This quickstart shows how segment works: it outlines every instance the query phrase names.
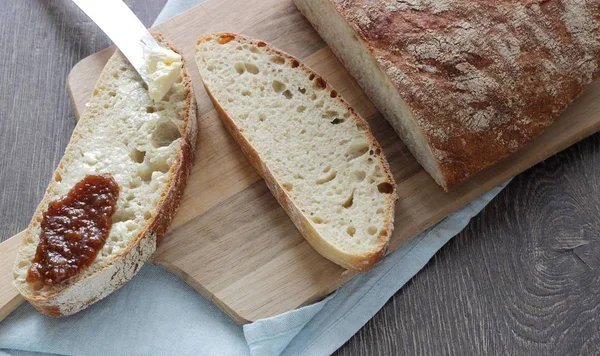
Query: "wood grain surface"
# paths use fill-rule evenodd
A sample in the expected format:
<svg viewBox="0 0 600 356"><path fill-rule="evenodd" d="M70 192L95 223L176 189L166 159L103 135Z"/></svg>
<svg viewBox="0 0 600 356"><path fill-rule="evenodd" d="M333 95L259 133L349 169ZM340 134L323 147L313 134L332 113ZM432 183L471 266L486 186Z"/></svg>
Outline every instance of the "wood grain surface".
<svg viewBox="0 0 600 356"><path fill-rule="evenodd" d="M600 181L600 138L596 135L521 175L458 237L439 253L434 260L385 306L339 353L344 354L413 354L436 355L445 354L468 355L492 354L531 355L597 354L600 344L598 309L600 302L598 281ZM76 61L108 45L107 39L66 1L44 1L10 2L5 0L0 15L0 48L11 50L1 52L0 103L0 185L2 193L0 204L1 237L5 239L25 227L67 142L74 123L64 88L66 75ZM161 7L162 1L132 2L135 12L148 24Z"/></svg>

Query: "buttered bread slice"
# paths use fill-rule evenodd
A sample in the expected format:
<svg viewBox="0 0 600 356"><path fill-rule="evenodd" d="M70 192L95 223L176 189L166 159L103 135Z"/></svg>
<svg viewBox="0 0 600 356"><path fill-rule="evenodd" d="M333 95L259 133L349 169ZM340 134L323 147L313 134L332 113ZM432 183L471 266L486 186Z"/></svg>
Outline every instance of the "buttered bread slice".
<svg viewBox="0 0 600 356"><path fill-rule="evenodd" d="M203 82L225 125L304 237L321 255L349 270L368 271L384 255L393 227L396 186L381 148L370 131L367 123L321 77L294 58L261 42L245 38L239 35L225 33L204 36L197 41L196 60Z"/></svg>
<svg viewBox="0 0 600 356"><path fill-rule="evenodd" d="M153 101L144 82L122 54L118 50L109 60L102 72L90 100L82 114L64 154L26 232L14 266L14 284L18 291L41 312L53 316L70 315L104 297L131 279L155 250L157 241L165 232L177 210L191 166L197 132L196 109L190 78L184 65L175 83L160 101Z"/></svg>

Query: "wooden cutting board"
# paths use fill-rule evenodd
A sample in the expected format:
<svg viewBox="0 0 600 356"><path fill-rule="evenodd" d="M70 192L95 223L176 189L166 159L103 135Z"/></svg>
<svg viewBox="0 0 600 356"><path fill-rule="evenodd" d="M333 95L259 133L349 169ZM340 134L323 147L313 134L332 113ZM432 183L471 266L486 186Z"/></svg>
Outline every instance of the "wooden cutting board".
<svg viewBox="0 0 600 356"><path fill-rule="evenodd" d="M193 79L198 104L199 132L195 163L179 212L169 232L161 242L152 262L176 274L241 324L294 309L320 299L350 279L353 275L318 255L304 240L225 130L203 88L193 60L193 50L196 38L208 32L225 31L237 32L264 40L302 59L336 88L370 124L375 135L383 146L398 185L399 200L396 207L395 226L390 251L502 182L580 140L600 130L600 83L589 88L552 127L523 150L444 193L420 166L317 34L289 0L210 0L154 28L183 50ZM77 115L83 110L101 70L114 49L107 49L84 59L74 67L68 78L68 87ZM0 244L0 320L23 301L11 284L11 269L20 236L16 236Z"/></svg>

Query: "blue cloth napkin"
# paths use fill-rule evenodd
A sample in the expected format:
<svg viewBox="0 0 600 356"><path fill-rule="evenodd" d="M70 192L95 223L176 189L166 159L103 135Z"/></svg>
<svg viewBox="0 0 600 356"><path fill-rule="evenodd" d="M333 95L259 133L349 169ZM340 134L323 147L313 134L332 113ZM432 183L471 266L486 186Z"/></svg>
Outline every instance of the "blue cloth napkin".
<svg viewBox="0 0 600 356"><path fill-rule="evenodd" d="M132 281L108 297L76 315L58 319L48 317L38 313L28 304L22 305L0 324L0 355L102 355L244 355L263 356L286 355L329 355L343 344L355 333L411 278L417 273L442 246L465 227L471 218L480 212L504 187L504 183L445 219L434 227L416 237L388 256L369 273L356 276L337 291L322 301L281 315L240 326L178 278L155 266L146 265ZM201 2L197 0L170 0L156 20L159 23Z"/></svg>

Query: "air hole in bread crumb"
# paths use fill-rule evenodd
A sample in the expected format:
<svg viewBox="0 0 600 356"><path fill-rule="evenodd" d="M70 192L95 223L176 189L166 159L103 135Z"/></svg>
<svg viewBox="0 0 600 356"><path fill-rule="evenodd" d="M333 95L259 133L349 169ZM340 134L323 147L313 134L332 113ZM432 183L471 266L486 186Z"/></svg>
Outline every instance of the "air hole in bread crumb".
<svg viewBox="0 0 600 356"><path fill-rule="evenodd" d="M148 90L148 87L146 83L144 82L143 81L142 86L144 90Z"/></svg>
<svg viewBox="0 0 600 356"><path fill-rule="evenodd" d="M378 155L381 153L381 149L379 148L378 147L375 151L375 154Z"/></svg>
<svg viewBox="0 0 600 356"><path fill-rule="evenodd" d="M130 152L130 157L134 162L141 163L143 162L145 158L146 152L137 150L138 149L135 149Z"/></svg>
<svg viewBox="0 0 600 356"><path fill-rule="evenodd" d="M297 60L293 59L292 59L290 65L291 63L291 67L294 68L295 68L299 66L299 62Z"/></svg>
<svg viewBox="0 0 600 356"><path fill-rule="evenodd" d="M378 214L382 214L384 213L384 209L382 208L378 208L376 212Z"/></svg>
<svg viewBox="0 0 600 356"><path fill-rule="evenodd" d="M305 111L306 109L306 107L302 105L301 105L297 107L297 112L301 113Z"/></svg>
<svg viewBox="0 0 600 356"><path fill-rule="evenodd" d="M149 212L147 211L142 215L144 215L144 219L147 220L149 220L152 216L153 215Z"/></svg>
<svg viewBox="0 0 600 356"><path fill-rule="evenodd" d="M285 188L284 189L288 191L292 191L293 187L294 186L290 183L284 183L281 185Z"/></svg>
<svg viewBox="0 0 600 356"><path fill-rule="evenodd" d="M114 91L109 91L108 94L109 96L114 97L116 96L116 92Z"/></svg>
<svg viewBox="0 0 600 356"><path fill-rule="evenodd" d="M62 180L62 175L58 172L56 173L55 174L54 180L57 182L61 182Z"/></svg>
<svg viewBox="0 0 600 356"><path fill-rule="evenodd" d="M119 73L118 72L114 72L112 76L114 77L112 78L118 79L119 77Z"/></svg>
<svg viewBox="0 0 600 356"><path fill-rule="evenodd" d="M260 113L262 114L259 114L259 120L262 122L266 120L266 115L264 113Z"/></svg>
<svg viewBox="0 0 600 356"><path fill-rule="evenodd" d="M154 113L156 111L154 107L150 106L146 107L146 112L149 113Z"/></svg>
<svg viewBox="0 0 600 356"><path fill-rule="evenodd" d="M324 118L329 118L337 116L339 114L338 111L334 110L328 110L321 116Z"/></svg>
<svg viewBox="0 0 600 356"><path fill-rule="evenodd" d="M140 177L137 177L130 181L129 185L128 185L130 189L134 189L140 187L142 183L142 181Z"/></svg>
<svg viewBox="0 0 600 356"><path fill-rule="evenodd" d="M215 66L211 64L212 65L209 65L207 66L207 70L212 72L213 71L217 68Z"/></svg>
<svg viewBox="0 0 600 356"><path fill-rule="evenodd" d="M370 235L374 235L376 234L378 230L377 227L373 226L369 226L367 230L367 231Z"/></svg>
<svg viewBox="0 0 600 356"><path fill-rule="evenodd" d="M393 185L387 182L384 182L377 185L378 191L381 193L387 194L391 194L393 191L394 190Z"/></svg>
<svg viewBox="0 0 600 356"><path fill-rule="evenodd" d="M258 53L259 51L257 47L253 46L250 47L250 52L254 53Z"/></svg>
<svg viewBox="0 0 600 356"><path fill-rule="evenodd" d="M354 173L353 174L356 181L359 182L363 181L366 177L366 173L363 171L354 171Z"/></svg>
<svg viewBox="0 0 600 356"><path fill-rule="evenodd" d="M120 69L122 71L126 71L127 69L127 67L125 66L121 66Z"/></svg>
<svg viewBox="0 0 600 356"><path fill-rule="evenodd" d="M286 89L286 85L283 83L277 80L275 80L272 82L272 86L274 90L276 93L280 93L284 91Z"/></svg>
<svg viewBox="0 0 600 356"><path fill-rule="evenodd" d="M331 166L329 165L327 166L323 169L323 172L326 173L331 169Z"/></svg>
<svg viewBox="0 0 600 356"><path fill-rule="evenodd" d="M135 219L135 215L133 211L129 210L118 209L111 217L113 225L114 224L119 222L123 222Z"/></svg>
<svg viewBox="0 0 600 356"><path fill-rule="evenodd" d="M245 67L248 72L255 75L259 73L259 70L257 66L251 63L244 63Z"/></svg>
<svg viewBox="0 0 600 356"><path fill-rule="evenodd" d="M155 167L158 165L154 164L152 166L147 164L138 166L138 172L137 172L142 181L146 182L147 183L151 181L152 177L152 173L156 171L161 171L165 169L165 167L167 172L168 170L168 164L167 166L165 161L163 167Z"/></svg>
<svg viewBox="0 0 600 356"><path fill-rule="evenodd" d="M329 123L336 125L344 122L345 121L344 119L336 118Z"/></svg>
<svg viewBox="0 0 600 356"><path fill-rule="evenodd" d="M314 81L314 85L313 85L315 89L325 89L326 87L326 82L323 78L319 77L317 77Z"/></svg>
<svg viewBox="0 0 600 356"><path fill-rule="evenodd" d="M135 197L133 194L129 193L126 197L126 200L129 201L133 200Z"/></svg>
<svg viewBox="0 0 600 356"><path fill-rule="evenodd" d="M319 108L324 106L324 100L322 99L316 102L318 103L314 104L316 105L314 106Z"/></svg>
<svg viewBox="0 0 600 356"><path fill-rule="evenodd" d="M353 190L351 194L342 204L343 207L347 209L348 208L349 208L353 205L354 193L355 191Z"/></svg>
<svg viewBox="0 0 600 356"><path fill-rule="evenodd" d="M319 217L312 217L311 219L314 223L319 224L321 224L325 222L324 219L323 219Z"/></svg>
<svg viewBox="0 0 600 356"><path fill-rule="evenodd" d="M336 178L337 174L337 171L332 171L324 177L320 178L316 180L316 184L319 185L329 182Z"/></svg>
<svg viewBox="0 0 600 356"><path fill-rule="evenodd" d="M337 91L333 90L330 92L330 97L332 98L336 98L338 94L337 95Z"/></svg>
<svg viewBox="0 0 600 356"><path fill-rule="evenodd" d="M222 34L224 35L220 35L217 41L218 41L219 44L225 44L229 42L234 39L234 36L230 34Z"/></svg>
<svg viewBox="0 0 600 356"><path fill-rule="evenodd" d="M242 90L241 93L244 96L251 96L251 92L249 90L245 89L246 90Z"/></svg>
<svg viewBox="0 0 600 356"><path fill-rule="evenodd" d="M306 92L306 88L300 87L297 88L297 89L301 94L305 94Z"/></svg>
<svg viewBox="0 0 600 356"><path fill-rule="evenodd" d="M349 159L353 159L359 157L363 155L369 150L369 146L367 142L359 142L361 143L356 143L350 146L350 147L347 152L349 156Z"/></svg>
<svg viewBox="0 0 600 356"><path fill-rule="evenodd" d="M300 132L300 134L305 134L306 133L306 129L302 129Z"/></svg>
<svg viewBox="0 0 600 356"><path fill-rule="evenodd" d="M315 75L311 73L309 76L309 80L311 80L312 81L315 77Z"/></svg>
<svg viewBox="0 0 600 356"><path fill-rule="evenodd" d="M168 146L174 141L180 138L181 134L176 124L169 120L160 120L152 134L151 141L152 144L155 148Z"/></svg>
<svg viewBox="0 0 600 356"><path fill-rule="evenodd" d="M30 265L28 261L26 260L21 260L20 262L19 260L17 267L20 269L22 269L29 266Z"/></svg>
<svg viewBox="0 0 600 356"><path fill-rule="evenodd" d="M242 74L245 72L245 67L243 63L239 62L234 65L234 69L235 69L237 73L241 75Z"/></svg>
<svg viewBox="0 0 600 356"><path fill-rule="evenodd" d="M382 170L380 167L381 166L376 166L374 171L374 175L379 178L383 177Z"/></svg>
<svg viewBox="0 0 600 356"><path fill-rule="evenodd" d="M346 231L348 235L352 237L354 236L356 232L356 228L353 226L349 226Z"/></svg>
<svg viewBox="0 0 600 356"><path fill-rule="evenodd" d="M228 96L227 101L231 103L232 102L235 100L231 97L229 97Z"/></svg>
<svg viewBox="0 0 600 356"><path fill-rule="evenodd" d="M270 61L277 64L283 64L285 63L285 59L282 56L278 55L273 55L272 57L271 55Z"/></svg>
<svg viewBox="0 0 600 356"><path fill-rule="evenodd" d="M292 94L289 90L285 90L282 94L285 98L289 100L290 99L294 96Z"/></svg>

